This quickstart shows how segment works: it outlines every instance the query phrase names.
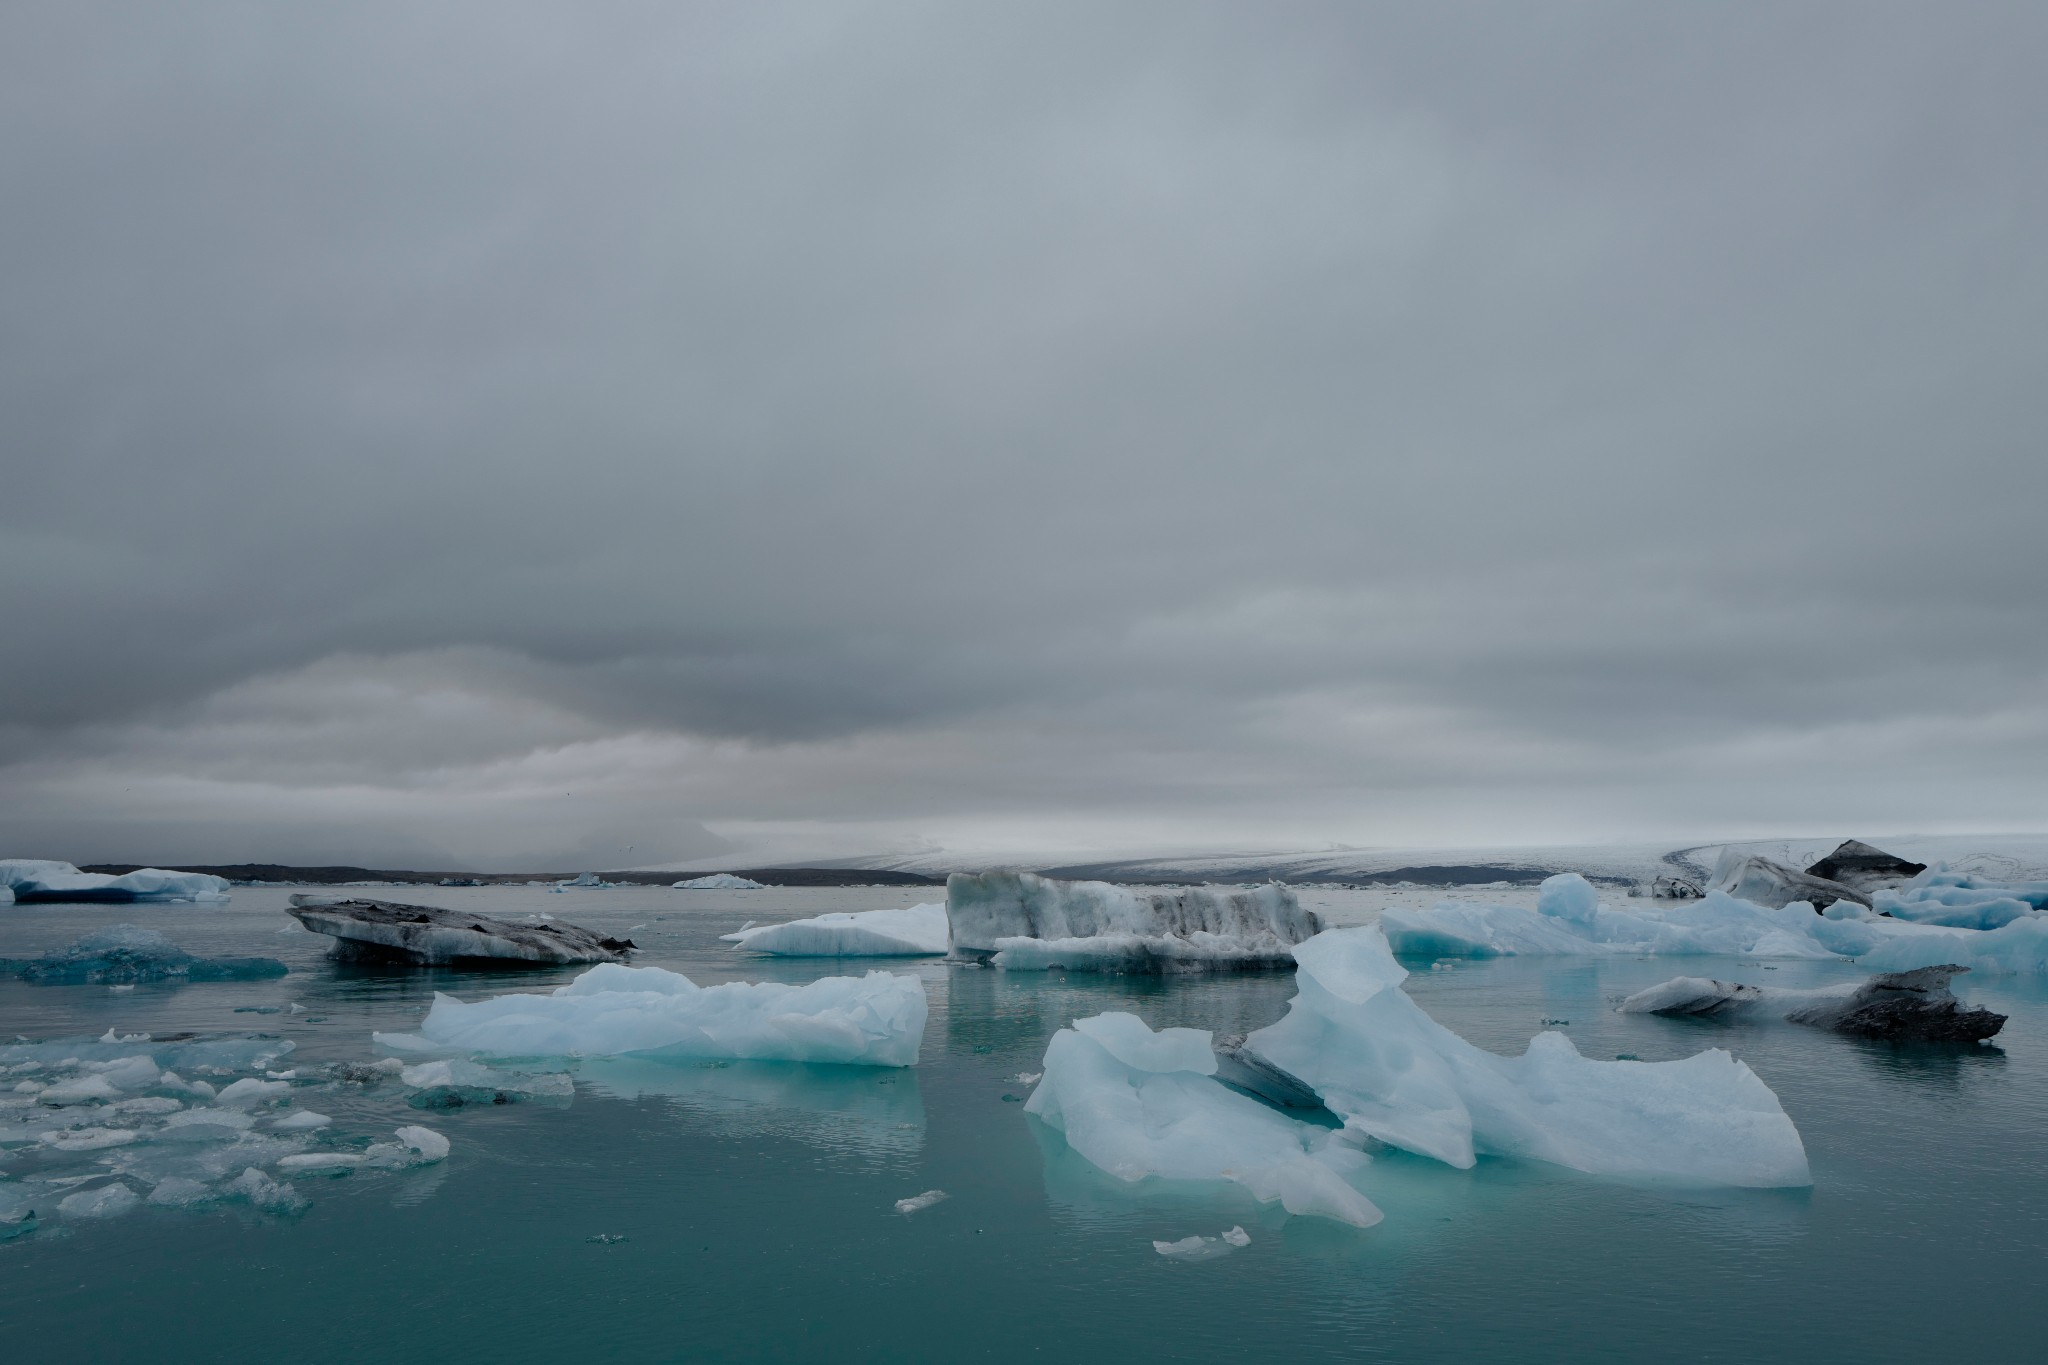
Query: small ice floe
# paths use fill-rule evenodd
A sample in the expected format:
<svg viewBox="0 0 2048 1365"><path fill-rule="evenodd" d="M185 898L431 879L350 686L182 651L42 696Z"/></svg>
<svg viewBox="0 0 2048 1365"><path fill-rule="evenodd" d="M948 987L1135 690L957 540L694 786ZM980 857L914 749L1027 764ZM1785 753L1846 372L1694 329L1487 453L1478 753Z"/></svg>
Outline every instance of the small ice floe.
<svg viewBox="0 0 2048 1365"><path fill-rule="evenodd" d="M129 1185L117 1181L91 1190L76 1191L64 1197L57 1203L57 1212L67 1218L90 1219L109 1219L129 1213L140 1205L141 1199Z"/></svg>
<svg viewBox="0 0 2048 1365"><path fill-rule="evenodd" d="M932 1189L912 1197L896 1200L894 1206L897 1212L907 1216L917 1213L949 1198L948 1192L937 1189Z"/></svg>
<svg viewBox="0 0 2048 1365"><path fill-rule="evenodd" d="M1212 1237L1194 1235L1175 1241L1154 1240L1152 1245L1155 1252L1170 1259L1189 1261L1209 1260L1229 1254L1232 1250L1249 1245L1251 1239L1241 1226L1234 1226L1218 1236Z"/></svg>
<svg viewBox="0 0 2048 1365"><path fill-rule="evenodd" d="M613 1245L630 1240L625 1234L608 1234L600 1233L585 1239L588 1244Z"/></svg>
<svg viewBox="0 0 2048 1365"><path fill-rule="evenodd" d="M270 1126L270 1131L281 1133L309 1132L329 1125L332 1121L329 1116L309 1110L299 1110L276 1120Z"/></svg>
<svg viewBox="0 0 2048 1365"><path fill-rule="evenodd" d="M745 950L780 956L854 957L942 956L948 951L947 913L944 904L932 903L901 909L832 913L786 923L760 926L749 925L720 937Z"/></svg>
<svg viewBox="0 0 2048 1365"><path fill-rule="evenodd" d="M575 925L548 923L518 924L471 913L367 899L345 899L312 895L293 895L289 912L311 931L334 937L336 956L372 961L396 961L416 965L441 965L480 960L548 966L582 963L623 963L636 946L629 940L613 939Z"/></svg>
<svg viewBox="0 0 2048 1365"><path fill-rule="evenodd" d="M1246 890L1213 887L1165 890L1124 887L1102 882L1056 880L1027 873L1000 871L977 874L954 873L948 880L946 909L951 957L1012 969L1041 970L1052 968L1108 972L1170 972L1286 965L1291 947L1321 929L1319 918L1301 907L1293 891L1278 883Z"/></svg>
<svg viewBox="0 0 2048 1365"><path fill-rule="evenodd" d="M573 1097L574 1089L572 1078L560 1072L525 1074L499 1070L466 1060L439 1060L403 1068L399 1075L403 1083L413 1090L407 1101L414 1108L455 1108L473 1104L501 1105L523 1101L538 1101L565 1104Z"/></svg>
<svg viewBox="0 0 2048 1365"><path fill-rule="evenodd" d="M1030 1085L1037 1083L1042 1078L1043 1072L1021 1072L1016 1074L1011 1078L1015 1084Z"/></svg>
<svg viewBox="0 0 2048 1365"><path fill-rule="evenodd" d="M288 1186L282 1185L257 1167L247 1167L240 1176L224 1186L223 1193L230 1197L244 1201L265 1212L280 1215L293 1215L304 1211L311 1203L306 1197Z"/></svg>
<svg viewBox="0 0 2048 1365"><path fill-rule="evenodd" d="M1980 1006L1967 1006L1951 993L1950 978L1970 968L1944 963L1906 972L1878 974L1862 981L1809 990L1763 987L1696 977L1677 977L1624 999L1618 1012L1723 1019L1777 1019L1862 1037L1898 1041L1976 1042L1994 1036L2003 1027L2007 1017Z"/></svg>
<svg viewBox="0 0 2048 1365"><path fill-rule="evenodd" d="M337 1152L320 1152L289 1155L279 1158L275 1164L278 1171L287 1175L310 1174L338 1175L347 1173L364 1164L366 1158L360 1154Z"/></svg>

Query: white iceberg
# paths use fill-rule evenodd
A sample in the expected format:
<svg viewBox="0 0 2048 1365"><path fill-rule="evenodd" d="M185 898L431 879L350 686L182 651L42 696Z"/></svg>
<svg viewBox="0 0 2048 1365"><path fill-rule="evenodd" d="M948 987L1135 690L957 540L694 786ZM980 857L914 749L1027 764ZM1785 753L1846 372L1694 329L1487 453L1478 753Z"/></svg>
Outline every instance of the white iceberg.
<svg viewBox="0 0 2048 1365"><path fill-rule="evenodd" d="M1819 876L1758 855L1745 855L1731 848L1722 853L1707 889L1722 891L1740 900L1774 909L1801 901L1811 906L1822 906L1839 900L1868 905L1869 897L1857 887Z"/></svg>
<svg viewBox="0 0 2048 1365"><path fill-rule="evenodd" d="M1597 1061L1582 1057L1562 1033L1539 1033L1522 1057L1504 1057L1482 1050L1433 1020L1400 987L1406 976L1377 927L1327 931L1295 949L1298 992L1283 1020L1248 1036L1246 1050L1312 1089L1352 1132L1463 1168L1482 1155L1517 1157L1602 1175L1760 1188L1810 1185L1812 1181L1800 1136L1773 1093L1748 1067L1718 1048L1673 1062Z"/></svg>
<svg viewBox="0 0 2048 1365"><path fill-rule="evenodd" d="M906 908L855 912L837 912L780 924L747 927L720 937L750 951L782 956L867 957L944 955L948 950L948 922L945 904L931 903Z"/></svg>
<svg viewBox="0 0 2048 1365"><path fill-rule="evenodd" d="M1344 1178L1367 1163L1362 1151L1331 1141L1338 1134L1286 1116L1217 1082L1210 1033L1175 1027L1155 1033L1131 1013L1109 1013L1079 1020L1055 1033L1045 1055L1042 1079L1024 1107L1063 1135L1070 1148L1104 1171L1130 1183L1153 1177L1172 1180L1235 1181L1264 1203L1279 1200L1289 1213L1327 1217L1362 1227L1379 1223L1382 1212Z"/></svg>
<svg viewBox="0 0 2048 1365"><path fill-rule="evenodd" d="M901 1067L915 1065L928 1012L923 987L915 978L870 971L865 977L835 976L804 984L735 982L700 988L683 975L658 968L605 964L548 994L509 994L469 1004L438 993L418 1035L374 1034L376 1042L397 1051L462 1051L501 1057L637 1055L794 1061Z"/></svg>
<svg viewBox="0 0 2048 1365"><path fill-rule="evenodd" d="M214 875L146 868L119 875L83 872L71 863L47 860L0 859L0 885L18 902L158 903L181 902L224 903L229 899L227 880Z"/></svg>
<svg viewBox="0 0 2048 1365"><path fill-rule="evenodd" d="M765 885L747 878L725 873L719 873L673 883L671 889L710 890L746 890L767 889Z"/></svg>
<svg viewBox="0 0 2048 1365"><path fill-rule="evenodd" d="M1216 887L1177 889L1130 888L1102 882L1056 880L1028 873L1000 871L976 874L954 873L947 881L947 911L952 955L1013 969L1063 968L1104 971L1167 971L1285 964L1291 946L1312 936L1322 927L1314 914L1302 908L1291 890L1277 883L1247 890Z"/></svg>
<svg viewBox="0 0 2048 1365"><path fill-rule="evenodd" d="M2034 914L1989 930L1953 929L1914 924L1899 926L1887 933L1880 944L1858 958L1858 965L1878 972L1899 972L1953 963L1983 974L2048 974L2048 915ZM1902 928L1919 931L1904 934Z"/></svg>

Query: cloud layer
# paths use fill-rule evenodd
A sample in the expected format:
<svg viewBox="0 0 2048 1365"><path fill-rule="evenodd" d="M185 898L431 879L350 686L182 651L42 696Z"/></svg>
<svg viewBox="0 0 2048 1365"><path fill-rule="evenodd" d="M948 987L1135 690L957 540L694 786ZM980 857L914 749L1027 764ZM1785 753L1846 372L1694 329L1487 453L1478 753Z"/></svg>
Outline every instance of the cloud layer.
<svg viewBox="0 0 2048 1365"><path fill-rule="evenodd" d="M17 6L0 17L0 424L9 476L0 506L1 834L24 854L187 861L275 857L507 866L937 843L1064 850L1317 841L1450 843L2048 824L2040 325L2048 299L2036 10L1853 5L1740 16L1592 5L1551 12L1301 5L607 7L596 14L502 4L318 8Z"/></svg>

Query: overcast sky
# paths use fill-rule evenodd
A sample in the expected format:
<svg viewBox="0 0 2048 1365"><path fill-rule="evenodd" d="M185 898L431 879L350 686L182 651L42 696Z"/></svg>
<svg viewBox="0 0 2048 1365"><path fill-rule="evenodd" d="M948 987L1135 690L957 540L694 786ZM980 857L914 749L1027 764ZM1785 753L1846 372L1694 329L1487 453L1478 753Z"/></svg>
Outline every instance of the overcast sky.
<svg viewBox="0 0 2048 1365"><path fill-rule="evenodd" d="M684 4L103 5L15 0L0 25L0 856L521 868L949 848L1048 853L2048 829L2048 88L2040 4Z"/></svg>

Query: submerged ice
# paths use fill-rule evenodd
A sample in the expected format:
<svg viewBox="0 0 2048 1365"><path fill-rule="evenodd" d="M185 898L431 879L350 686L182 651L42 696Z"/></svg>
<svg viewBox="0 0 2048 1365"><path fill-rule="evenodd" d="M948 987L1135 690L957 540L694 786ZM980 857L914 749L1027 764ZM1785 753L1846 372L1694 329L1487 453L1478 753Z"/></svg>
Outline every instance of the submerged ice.
<svg viewBox="0 0 2048 1365"><path fill-rule="evenodd" d="M175 980L204 981L268 979L287 975L287 966L279 960L258 957L203 959L194 957L158 931L124 923L90 933L65 948L34 959L0 959L0 973L39 983L107 983Z"/></svg>
<svg viewBox="0 0 2048 1365"><path fill-rule="evenodd" d="M832 976L805 984L733 982L701 988L681 974L654 967L635 968L609 964L596 967L549 994L511 994L471 1003L438 993L418 1035L375 1034L378 1043L398 1051L457 1051L504 1057L637 1055L791 1061L899 1067L915 1065L928 1012L923 987L916 979L874 971L863 977Z"/></svg>
<svg viewBox="0 0 2048 1365"><path fill-rule="evenodd" d="M779 924L747 927L720 937L750 951L782 956L935 956L948 952L948 924L945 904L931 903L904 908L857 912L837 912Z"/></svg>
<svg viewBox="0 0 2048 1365"><path fill-rule="evenodd" d="M1147 972L1286 964L1290 948L1317 932L1321 925L1286 886L1273 884L1246 890L1217 887L1158 889L1126 887L1102 882L1055 880L1020 871L958 874L948 877L946 908L952 955L1008 968Z"/></svg>

